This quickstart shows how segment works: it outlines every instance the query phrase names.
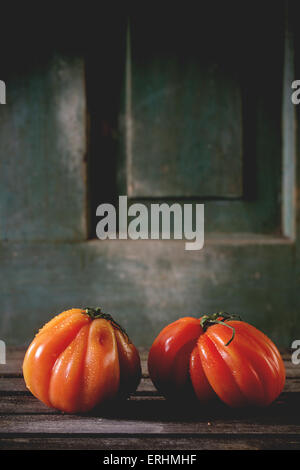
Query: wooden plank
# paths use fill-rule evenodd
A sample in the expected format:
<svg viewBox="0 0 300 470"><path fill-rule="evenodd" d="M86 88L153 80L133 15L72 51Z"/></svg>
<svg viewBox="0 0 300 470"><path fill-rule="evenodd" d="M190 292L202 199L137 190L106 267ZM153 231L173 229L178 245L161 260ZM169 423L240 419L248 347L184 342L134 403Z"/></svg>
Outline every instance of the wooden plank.
<svg viewBox="0 0 300 470"><path fill-rule="evenodd" d="M1 378L0 381L0 394L18 394L22 393L22 394L26 393L28 394L30 393L28 389L26 388L25 383L23 377L18 378L14 377L12 378Z"/></svg>
<svg viewBox="0 0 300 470"><path fill-rule="evenodd" d="M3 414L10 414L14 415L21 414L35 415L33 414L58 414L57 410L48 407L38 400L32 395L28 393L28 394L1 395L0 405L0 409Z"/></svg>
<svg viewBox="0 0 300 470"><path fill-rule="evenodd" d="M295 57L294 44L294 38L292 26L292 20L294 12L292 2L285 1L285 15L284 60L283 89L282 124L282 144L283 160L282 183L282 231L285 236L295 240L296 232L296 156L296 117L295 106L291 100L291 93L290 88L295 76L295 66L294 61Z"/></svg>
<svg viewBox="0 0 300 470"><path fill-rule="evenodd" d="M0 378L0 394L30 394L29 390L26 388L24 380L22 377L11 377L7 378ZM153 384L149 378L142 378L135 395L148 396L157 395L158 393Z"/></svg>
<svg viewBox="0 0 300 470"><path fill-rule="evenodd" d="M25 383L23 378L0 378L0 395L7 394L11 395L24 394L30 394L29 390L26 388ZM158 396L159 394L152 382L150 378L142 378L142 379L134 395L137 396L146 396L144 397ZM284 392L300 392L300 371L297 377L293 378L288 378L284 388Z"/></svg>
<svg viewBox="0 0 300 470"><path fill-rule="evenodd" d="M87 436L65 438L61 437L57 438L53 437L33 437L29 436L4 438L0 438L0 449L13 450L105 450L182 450L268 450L299 450L300 442L300 436L275 436L261 435L258 437L254 435L247 435L243 437L234 436L209 435L211 436L191 437L186 438L174 436L170 437L164 436L156 437L146 436L133 438L129 437L115 437L111 438L101 437L85 437Z"/></svg>
<svg viewBox="0 0 300 470"><path fill-rule="evenodd" d="M167 415L171 411L171 416L181 415L188 417L191 410L196 407L200 415L211 414L221 414L225 416L243 415L247 416L247 408L235 409L225 406L222 402L217 399L204 405L197 401L183 405L181 410L176 410L174 415L174 405L176 408L176 403L165 399L157 393L150 382L150 379L146 379L152 389L144 391L138 391L133 394L126 401L117 401L106 405L105 409L93 410L92 414L98 415L102 413L113 416L118 415L128 415L130 410L136 410L140 407L144 408L145 403L149 402L148 406L152 409L159 409L164 406L163 415ZM42 404L24 387L22 390L11 391L4 388L1 392L1 396L0 413L13 413L18 414L26 412L35 413L41 413L50 411ZM281 413L284 410L290 413L290 409L298 398L300 393L299 386L299 379L295 380L289 379L290 385L288 385L274 403L268 407L263 409L262 415ZM259 412L259 408L254 409L250 412L255 414ZM165 405L156 404L159 401L164 401ZM9 381L11 379L2 379L1 382ZM142 413L147 413L146 408ZM61 413L57 410L56 413Z"/></svg>
<svg viewBox="0 0 300 470"><path fill-rule="evenodd" d="M29 393L16 393L12 394L1 394L0 410L0 414L10 414L14 415L23 414L33 415L40 414L50 414L61 415L60 411L46 406ZM164 401L165 399L157 393L155 394L148 395L136 393L131 396L124 402L116 402L112 409L110 411L114 417L118 418L120 412L120 420L126 408L126 415L129 415L131 409L135 410L136 406L128 403L132 401L142 403L137 407L147 407L146 402L159 401ZM103 412L95 410L94 412L97 416Z"/></svg>
<svg viewBox="0 0 300 470"><path fill-rule="evenodd" d="M20 70L9 75L9 95L6 105L1 107L0 133L0 151L1 161L0 184L0 240L68 240L72 241L85 239L87 234L86 219L85 157L86 149L86 133L84 63L82 58L65 56L61 54L46 55L38 66L31 64L31 57L26 58L26 54L20 61ZM22 70L22 64L26 64Z"/></svg>
<svg viewBox="0 0 300 470"><path fill-rule="evenodd" d="M0 364L0 377L11 377L22 376L22 365L26 349L24 348L7 348L6 355L6 364Z"/></svg>
<svg viewBox="0 0 300 470"><path fill-rule="evenodd" d="M157 393L149 394L143 394L135 393L126 400L122 402L116 402L111 405L107 404L104 411L101 408L91 411L91 416L105 416L121 420L124 418L138 419L144 417L154 419L155 417L159 419L163 417L166 420L199 418L208 417L223 417L227 419L229 416L247 417L248 410L246 408L241 410L232 410L216 399L216 401L206 405L207 411L203 405L197 401L195 403L187 404L179 411L175 411L176 404L166 400ZM41 414L52 414L61 415L60 411L48 407L38 400L32 395L28 393L17 393L12 394L1 394L0 409L0 414L9 414L13 415L28 414L32 415ZM283 410L287 414L287 418L293 415L294 411L290 412L300 394L299 385L296 390L292 388L291 392L284 391L280 396L271 406L263 410L262 415L269 416L272 411L274 421L283 414ZM259 412L254 409L250 412L255 415Z"/></svg>
<svg viewBox="0 0 300 470"><path fill-rule="evenodd" d="M172 22L168 21L168 35L165 34L166 17L162 8L158 16L156 10L133 12L133 16L129 21L125 94L125 113L127 193L130 197L242 197L242 123L241 84L229 64L237 62L238 51L231 38L236 34L237 23L226 7L223 13L227 19L223 22L216 21L214 11L204 7L208 19L199 27L199 15L194 15L191 9L186 12L173 9ZM183 27L182 22L188 24L184 35L178 35L178 29ZM220 33L223 37L222 43L216 39ZM226 23L226 35L221 32ZM211 14L214 20L210 23Z"/></svg>
<svg viewBox="0 0 300 470"><path fill-rule="evenodd" d="M0 449L7 449L56 449L109 449L184 449L299 449L300 426L295 410L299 401L300 389L299 377L287 380L285 391L274 404L265 409L249 409L235 410L217 402L205 407L197 406L180 407L165 400L156 393L150 379L143 379L137 393L125 402L94 411L87 415L65 415L45 406L28 393L21 378L8 378L0 380L0 391L1 395L0 406ZM10 352L14 359L22 357L23 349L14 350ZM289 352L283 354L285 359L289 359ZM147 351L142 351L143 361Z"/></svg>
<svg viewBox="0 0 300 470"><path fill-rule="evenodd" d="M248 410L244 412L224 409L218 416L214 407L214 415L206 409L200 411L196 409L189 410L189 413L178 410L178 405L170 409L164 400L138 401L133 400L126 403L130 408L119 410L116 416L112 415L113 411L99 416L92 416L37 414L31 414L29 419L27 414L13 415L0 415L1 437L42 434L48 436L63 435L67 436L86 435L120 436L124 433L128 436L153 435L208 435L212 434L235 435L251 434L260 435L298 435L300 431L300 425L295 418L295 401L293 405L294 409L289 408L289 415L286 407L282 406L280 414L275 412L275 405L266 410Z"/></svg>

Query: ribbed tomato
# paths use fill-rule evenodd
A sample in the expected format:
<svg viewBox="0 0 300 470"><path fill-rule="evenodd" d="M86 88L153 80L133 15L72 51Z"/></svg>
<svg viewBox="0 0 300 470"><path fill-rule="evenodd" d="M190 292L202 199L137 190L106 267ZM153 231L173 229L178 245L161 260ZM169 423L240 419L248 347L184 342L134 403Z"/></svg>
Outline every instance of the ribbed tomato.
<svg viewBox="0 0 300 470"><path fill-rule="evenodd" d="M64 312L55 317L40 330L29 347L24 358L23 369L24 378L27 386L31 393L48 406L70 413L87 411L102 403L117 397L126 396L135 390L139 382L141 374L140 358L137 349L130 341L126 333L109 315L102 313L100 309L78 309L74 308Z"/></svg>
<svg viewBox="0 0 300 470"><path fill-rule="evenodd" d="M246 322L235 320L235 316L224 313L210 314L198 319L191 317L184 317L165 327L155 340L150 350L148 361L148 367L150 376L157 389L167 397L178 397L189 393L204 402L217 396L224 402L233 407L251 405L266 406L276 399L283 389L285 381L285 369L280 353L272 341L263 333Z"/></svg>

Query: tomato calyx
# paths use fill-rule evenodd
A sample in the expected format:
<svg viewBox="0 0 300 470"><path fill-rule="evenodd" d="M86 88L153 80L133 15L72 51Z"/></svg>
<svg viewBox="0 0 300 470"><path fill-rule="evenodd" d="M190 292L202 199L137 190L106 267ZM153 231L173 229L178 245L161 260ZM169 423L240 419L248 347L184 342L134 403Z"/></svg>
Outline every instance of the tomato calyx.
<svg viewBox="0 0 300 470"><path fill-rule="evenodd" d="M127 333L123 327L115 321L111 315L106 313L102 312L102 309L100 307L96 308L92 308L88 307L84 308L82 313L87 315L93 320L99 319L103 319L109 322L113 327L114 328L119 330L126 338L129 343L131 343Z"/></svg>
<svg viewBox="0 0 300 470"><path fill-rule="evenodd" d="M226 323L226 321L235 320L241 320L241 319L238 315L234 314L230 314L225 312L216 312L218 313L208 314L203 316L200 321L201 326L205 332L207 328L215 324L220 324L225 326L231 329L232 331L232 336L229 341L224 346L228 346L233 340L235 336L235 328L230 325Z"/></svg>

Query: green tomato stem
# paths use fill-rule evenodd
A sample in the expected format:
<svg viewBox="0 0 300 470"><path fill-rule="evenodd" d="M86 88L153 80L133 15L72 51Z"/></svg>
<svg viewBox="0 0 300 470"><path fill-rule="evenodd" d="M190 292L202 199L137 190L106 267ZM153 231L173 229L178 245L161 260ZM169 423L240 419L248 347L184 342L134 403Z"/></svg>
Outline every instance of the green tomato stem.
<svg viewBox="0 0 300 470"><path fill-rule="evenodd" d="M232 335L230 339L224 346L228 346L233 340L235 336L235 328L230 325L226 323L226 321L235 320L241 320L241 318L237 315L233 314L229 314L225 312L218 312L216 313L204 315L201 319L200 324L204 331L206 331L208 327L213 325L216 324L220 324L225 326L231 329L232 331Z"/></svg>
<svg viewBox="0 0 300 470"><path fill-rule="evenodd" d="M82 313L88 315L92 320L99 319L104 319L110 322L112 326L120 331L127 338L128 342L131 342L125 329L113 319L113 317L109 314L104 313L101 308L92 308L88 307L84 309Z"/></svg>

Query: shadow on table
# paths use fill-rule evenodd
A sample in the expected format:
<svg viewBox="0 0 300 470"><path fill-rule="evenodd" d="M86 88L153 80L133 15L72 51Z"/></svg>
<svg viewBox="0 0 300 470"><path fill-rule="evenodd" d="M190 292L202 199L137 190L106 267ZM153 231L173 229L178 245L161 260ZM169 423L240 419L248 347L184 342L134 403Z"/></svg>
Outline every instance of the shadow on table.
<svg viewBox="0 0 300 470"><path fill-rule="evenodd" d="M218 400L213 401L204 405L192 400L175 402L159 397L137 397L135 396L123 401L106 405L95 409L85 416L95 416L109 419L126 420L168 421L193 422L216 420L245 420L268 423L269 422L284 422L297 423L299 420L299 415L300 392L298 393L284 393L272 404L267 407L257 407L231 408Z"/></svg>

